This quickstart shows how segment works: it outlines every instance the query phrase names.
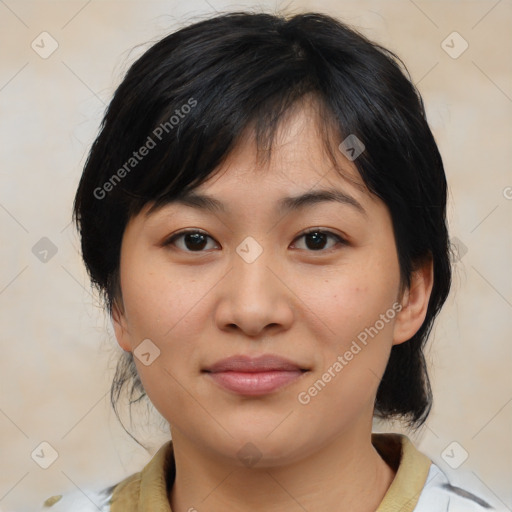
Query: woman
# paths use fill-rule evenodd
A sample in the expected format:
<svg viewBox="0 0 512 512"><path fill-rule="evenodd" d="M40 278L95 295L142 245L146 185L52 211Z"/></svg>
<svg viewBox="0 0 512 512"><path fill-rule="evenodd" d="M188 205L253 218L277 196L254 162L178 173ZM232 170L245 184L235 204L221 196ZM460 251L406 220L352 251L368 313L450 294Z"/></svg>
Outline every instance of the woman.
<svg viewBox="0 0 512 512"><path fill-rule="evenodd" d="M161 511L255 511L332 510L421 512L489 509L488 503L472 493L451 485L446 475L403 435L372 433L372 418L402 419L413 429L424 424L433 401L423 351L434 320L449 293L451 275L446 218L446 182L442 160L425 118L422 100L396 56L329 16L309 12L288 18L267 14L229 13L185 27L159 41L132 65L110 104L99 135L93 145L76 194L74 214L81 237L83 258L93 283L103 295L123 354L111 389L114 408L125 386L134 400L146 395L170 425L170 438L141 472L86 498L79 493L49 498L44 506L50 510Z"/></svg>

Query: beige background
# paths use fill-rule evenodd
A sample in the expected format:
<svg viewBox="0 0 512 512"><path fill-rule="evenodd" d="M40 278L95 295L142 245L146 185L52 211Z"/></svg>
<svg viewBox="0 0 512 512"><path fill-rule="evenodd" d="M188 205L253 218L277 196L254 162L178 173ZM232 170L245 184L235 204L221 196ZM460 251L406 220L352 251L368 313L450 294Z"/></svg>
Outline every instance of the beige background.
<svg viewBox="0 0 512 512"><path fill-rule="evenodd" d="M124 71L148 44L175 28L214 11L248 8L272 10L279 4L246 2L230 3L219 0L158 1L31 1L1 0L0 5L0 227L0 275L1 356L0 363L0 510L32 511L48 496L74 489L87 489L112 483L141 468L167 436L158 426L159 417L150 411L153 428L144 426L148 411L142 411L133 433L151 446L147 453L122 430L110 409L108 392L114 361L120 350L91 290L78 253L78 239L70 222L71 203L88 148L96 133L103 111ZM510 263L512 252L512 128L512 3L508 1L380 1L293 1L279 5L289 12L316 10L334 14L398 53L405 61L424 98L430 122L443 155L450 188L449 221L462 257L456 264L452 293L433 333L429 359L436 403L427 425L411 438L455 480L476 492L485 493L500 510L512 510L512 278ZM59 456L48 469L41 469L30 456L42 441L50 443ZM59 43L56 51L45 60L30 47L44 30ZM441 44L455 30L470 46L457 58L450 57ZM31 249L43 237L48 237L58 250L46 263L39 260ZM466 451L470 455L458 469L452 469L441 454L452 441L459 443L450 454L455 460ZM463 41L454 36L452 52L461 49ZM375 427L397 431L399 426Z"/></svg>

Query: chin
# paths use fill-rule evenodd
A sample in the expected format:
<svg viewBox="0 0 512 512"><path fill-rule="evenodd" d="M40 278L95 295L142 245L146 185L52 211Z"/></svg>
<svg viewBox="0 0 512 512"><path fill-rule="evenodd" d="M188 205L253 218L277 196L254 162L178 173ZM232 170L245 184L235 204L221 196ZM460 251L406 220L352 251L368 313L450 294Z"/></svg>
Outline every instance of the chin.
<svg viewBox="0 0 512 512"><path fill-rule="evenodd" d="M214 451L222 451L221 455L235 459L235 463L240 466L261 468L282 466L293 462L307 456L310 452L314 452L314 447L310 438L316 439L312 433L310 437L304 435L303 429L296 429L285 428L281 426L276 429L276 421L258 428L247 424L247 428L227 429L233 437L223 436L223 440L219 443L211 446ZM213 439L209 438L210 444Z"/></svg>

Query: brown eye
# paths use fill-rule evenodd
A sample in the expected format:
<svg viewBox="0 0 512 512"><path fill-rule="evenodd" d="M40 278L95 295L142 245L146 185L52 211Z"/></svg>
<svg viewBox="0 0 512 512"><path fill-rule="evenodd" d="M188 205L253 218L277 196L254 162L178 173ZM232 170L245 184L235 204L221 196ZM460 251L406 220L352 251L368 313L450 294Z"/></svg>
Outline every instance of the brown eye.
<svg viewBox="0 0 512 512"><path fill-rule="evenodd" d="M305 243L307 251L320 251L332 249L334 247L338 244L346 245L346 241L341 237L329 231L322 230L318 229L313 229L306 232L299 236L296 240L303 238L307 242ZM335 243L328 247L324 247L329 244L328 243L329 238L335 242Z"/></svg>
<svg viewBox="0 0 512 512"><path fill-rule="evenodd" d="M208 239L213 240L209 235L201 231L195 230L187 230L176 234L166 241L164 245L174 245L186 252L204 252L203 250L208 244ZM178 240L181 243L177 243Z"/></svg>
<svg viewBox="0 0 512 512"><path fill-rule="evenodd" d="M164 246L172 245L186 252L204 252L209 249L216 247L208 247L208 240L214 241L215 240L204 232L197 230L186 230L175 234L164 243ZM317 228L307 231L295 239L305 239L305 247L298 247L304 249L310 252L318 252L327 251L333 248L337 245L347 245L346 241L338 235L329 231L323 230ZM331 240L330 246L328 241Z"/></svg>

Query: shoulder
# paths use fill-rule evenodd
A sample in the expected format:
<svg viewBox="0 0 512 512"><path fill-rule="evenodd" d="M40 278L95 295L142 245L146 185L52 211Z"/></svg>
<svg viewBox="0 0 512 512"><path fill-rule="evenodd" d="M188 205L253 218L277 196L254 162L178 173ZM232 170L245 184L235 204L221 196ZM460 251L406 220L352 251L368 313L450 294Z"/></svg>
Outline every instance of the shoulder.
<svg viewBox="0 0 512 512"><path fill-rule="evenodd" d="M88 489L79 489L60 495L52 496L48 498L37 512L110 512L110 503L115 485L98 490Z"/></svg>
<svg viewBox="0 0 512 512"><path fill-rule="evenodd" d="M432 512L436 511L443 512L487 512L501 510L494 507L487 496L483 496L481 492L472 492L452 483L444 472L434 463L432 463L428 474L427 479L416 506L413 512Z"/></svg>
<svg viewBox="0 0 512 512"><path fill-rule="evenodd" d="M110 512L112 508L126 512L138 507L142 485L146 486L146 493L158 493L166 486L165 482L166 466L173 456L172 443L167 441L140 472L133 473L113 485L96 488L92 486L81 488L59 495L49 497L37 512Z"/></svg>

